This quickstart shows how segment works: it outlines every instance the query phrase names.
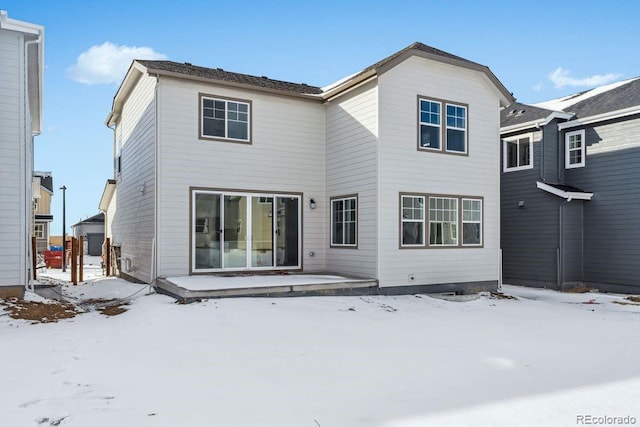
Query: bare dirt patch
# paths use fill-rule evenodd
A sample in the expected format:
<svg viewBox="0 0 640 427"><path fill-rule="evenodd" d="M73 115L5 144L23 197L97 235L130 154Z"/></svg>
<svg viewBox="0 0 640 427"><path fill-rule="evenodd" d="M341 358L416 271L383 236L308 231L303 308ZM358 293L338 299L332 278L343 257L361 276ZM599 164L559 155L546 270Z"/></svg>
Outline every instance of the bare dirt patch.
<svg viewBox="0 0 640 427"><path fill-rule="evenodd" d="M517 300L517 298L513 296L505 294L501 292L491 292L490 294L492 299L502 299L513 300Z"/></svg>
<svg viewBox="0 0 640 427"><path fill-rule="evenodd" d="M79 312L74 304L67 303L63 303L55 301L48 303L29 301L16 298L4 299L0 301L0 306L3 306L5 311L8 311L9 316L14 319L30 320L33 323L49 323L56 322L62 319L67 319L75 317Z"/></svg>
<svg viewBox="0 0 640 427"><path fill-rule="evenodd" d="M128 306L128 302L119 302L121 303L116 303L102 307L96 309L104 315L109 316L115 316L123 313L129 310L123 306Z"/></svg>
<svg viewBox="0 0 640 427"><path fill-rule="evenodd" d="M594 288L586 286L587 285L582 285L574 287L568 288L562 291L562 292L569 293L586 293L591 292Z"/></svg>

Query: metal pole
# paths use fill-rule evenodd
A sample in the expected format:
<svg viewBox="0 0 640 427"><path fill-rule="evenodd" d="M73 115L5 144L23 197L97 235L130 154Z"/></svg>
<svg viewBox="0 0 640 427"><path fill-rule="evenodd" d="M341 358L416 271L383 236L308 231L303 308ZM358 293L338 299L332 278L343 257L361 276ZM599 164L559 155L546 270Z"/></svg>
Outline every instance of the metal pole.
<svg viewBox="0 0 640 427"><path fill-rule="evenodd" d="M66 272L66 194L65 194L67 187L63 186L59 188L63 191L63 217L62 222L63 232L62 243L63 249L62 268L62 272Z"/></svg>

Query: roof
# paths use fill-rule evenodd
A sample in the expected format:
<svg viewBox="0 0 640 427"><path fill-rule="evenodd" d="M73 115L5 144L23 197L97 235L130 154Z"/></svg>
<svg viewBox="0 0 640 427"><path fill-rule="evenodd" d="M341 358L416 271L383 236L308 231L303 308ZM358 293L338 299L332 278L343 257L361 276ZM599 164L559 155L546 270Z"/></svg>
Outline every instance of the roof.
<svg viewBox="0 0 640 427"><path fill-rule="evenodd" d="M53 179L51 173L52 172L39 172L37 171L33 173L34 177L39 177L40 179L40 185L50 192L51 193L53 193Z"/></svg>
<svg viewBox="0 0 640 427"><path fill-rule="evenodd" d="M532 104L514 103L501 112L501 127L504 133L505 128L528 124L535 121L549 120L551 114L560 112L566 114L563 118L567 119L572 118L575 125L584 124L586 119L593 118L598 120L611 118L616 112L624 112L624 114L635 114L640 113L640 78L637 77L598 87L553 100Z"/></svg>
<svg viewBox="0 0 640 427"><path fill-rule="evenodd" d="M103 212L100 213L95 215L84 220L80 221L72 226L73 227L80 226L78 225L85 224L95 224L104 223L104 221L105 217Z"/></svg>
<svg viewBox="0 0 640 427"><path fill-rule="evenodd" d="M250 75L227 71L220 68L209 68L193 65L189 63L181 63L164 60L137 60L135 61L144 66L149 74L165 74L169 73L173 74L198 77L210 80L216 80L237 83L252 86L300 94L318 94L322 93L322 89L318 87L308 85L304 83L293 83L279 80L271 79L265 76L258 77Z"/></svg>
<svg viewBox="0 0 640 427"><path fill-rule="evenodd" d="M105 122L109 126L114 123L121 111L123 100L131 90L142 73L160 76L218 82L228 85L253 88L271 92L321 100L326 100L377 75L385 72L411 56L417 56L481 72L488 78L498 95L501 105L505 106L515 101L512 95L501 83L488 67L418 42L416 42L360 71L323 88L301 83L295 83L273 79L263 76L257 76L227 71L220 68L211 68L196 66L190 63L181 63L164 60L135 60L132 64L114 98L112 109Z"/></svg>
<svg viewBox="0 0 640 427"><path fill-rule="evenodd" d="M105 187L98 206L100 211L106 212L108 209L116 189L116 179L108 179L106 182Z"/></svg>

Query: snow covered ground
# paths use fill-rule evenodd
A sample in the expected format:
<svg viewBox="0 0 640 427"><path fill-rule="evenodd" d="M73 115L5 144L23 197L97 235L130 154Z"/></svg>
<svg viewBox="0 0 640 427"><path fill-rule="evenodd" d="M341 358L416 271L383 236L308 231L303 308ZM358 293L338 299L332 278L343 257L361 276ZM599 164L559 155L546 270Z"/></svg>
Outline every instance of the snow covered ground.
<svg viewBox="0 0 640 427"><path fill-rule="evenodd" d="M149 293L149 287L102 276L97 273L83 285L63 287L63 293L75 301L99 298L123 298L132 295L126 313L110 317L93 310L56 323L36 324L12 318L0 310L0 426L54 425L67 426L280 426L306 427L365 426L396 427L439 426L575 426L591 417L632 417L640 423L640 306L618 295L592 293L572 294L505 286L503 292L518 299L503 299L487 294L468 302L456 302L424 296L260 298L221 299L183 305L165 296ZM50 271L49 276L64 280L62 272Z"/></svg>

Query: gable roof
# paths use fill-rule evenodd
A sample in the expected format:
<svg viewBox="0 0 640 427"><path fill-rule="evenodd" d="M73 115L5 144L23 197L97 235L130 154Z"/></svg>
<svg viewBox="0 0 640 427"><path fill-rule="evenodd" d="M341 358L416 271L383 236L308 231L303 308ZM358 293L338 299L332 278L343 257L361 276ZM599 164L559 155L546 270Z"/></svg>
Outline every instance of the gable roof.
<svg viewBox="0 0 640 427"><path fill-rule="evenodd" d="M153 75L220 83L232 86L250 88L271 92L314 99L321 101L326 100L375 76L383 73L412 56L417 56L481 72L488 78L499 97L501 105L505 106L515 101L512 95L501 83L488 67L418 42L416 42L360 71L323 88L301 83L296 83L228 71L218 68L211 68L196 66L190 63L181 63L164 60L134 60L114 98L112 109L107 118L106 125L111 125L118 116L124 99L143 73Z"/></svg>
<svg viewBox="0 0 640 427"><path fill-rule="evenodd" d="M104 223L105 217L103 212L100 213L95 215L84 220L80 221L77 223L72 225L72 228L76 227L83 224L97 224Z"/></svg>

